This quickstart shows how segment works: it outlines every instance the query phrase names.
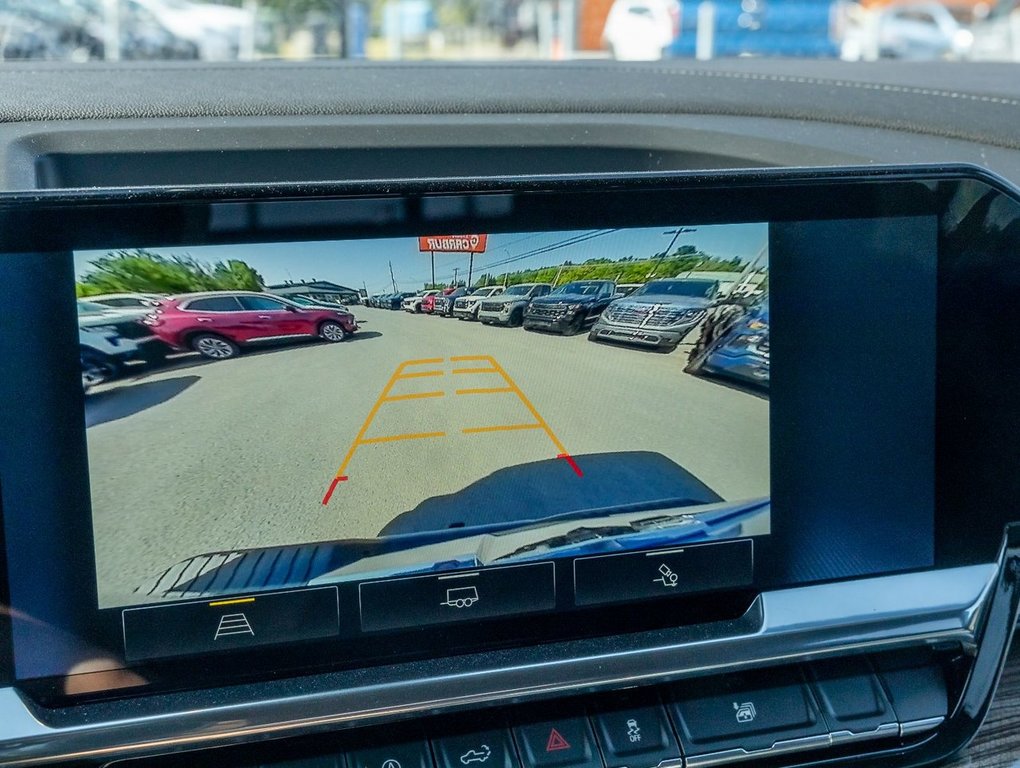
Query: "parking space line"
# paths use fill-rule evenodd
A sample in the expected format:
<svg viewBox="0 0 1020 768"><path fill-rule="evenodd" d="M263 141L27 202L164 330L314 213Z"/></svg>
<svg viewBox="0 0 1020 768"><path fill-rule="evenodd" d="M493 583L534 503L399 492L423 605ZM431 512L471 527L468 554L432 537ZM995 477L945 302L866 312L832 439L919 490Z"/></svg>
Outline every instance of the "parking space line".
<svg viewBox="0 0 1020 768"><path fill-rule="evenodd" d="M508 386L518 397L525 406L531 413L537 423L547 434L560 453L564 454L568 453L563 445L538 411L515 382L503 368L497 363L495 359L490 357L489 360L495 372L499 373L506 382Z"/></svg>
<svg viewBox="0 0 1020 768"><path fill-rule="evenodd" d="M388 396L383 402L395 402L409 400L440 397L446 396L444 391L431 391L429 392L415 393L400 395Z"/></svg>
<svg viewBox="0 0 1020 768"><path fill-rule="evenodd" d="M499 425L480 427L475 427L462 429L462 433L467 434L471 434L491 432L524 430L537 429L543 429L543 424L515 424L513 425Z"/></svg>
<svg viewBox="0 0 1020 768"><path fill-rule="evenodd" d="M404 370L409 366L418 365L438 364L443 362L443 358L430 358L405 361L398 365L384 387L376 401L373 405L346 454L332 481L322 501L323 506L328 504L339 482L347 481L345 471L362 441L376 415L398 380L419 375L442 375L442 371L404 374Z"/></svg>
<svg viewBox="0 0 1020 768"><path fill-rule="evenodd" d="M324 506L328 504L339 483L349 480L345 472L359 446L444 437L448 434L442 431L413 433L367 438L366 434L382 406L387 403L444 397L448 393L439 390L426 392L391 395L394 385L400 380L445 376L445 370L406 370L413 366L444 364L446 358L425 358L401 362L387 381L346 453L322 500ZM582 471L539 412L508 373L489 355L450 356L449 363L485 362L490 367L474 367L454 368L450 373L460 375L483 374L498 374L507 386L466 388L454 390L456 395L515 394L535 420L534 423L524 423L463 428L461 434L474 434L516 431L543 430L558 451L556 458L564 459L579 477L583 477Z"/></svg>
<svg viewBox="0 0 1020 768"><path fill-rule="evenodd" d="M418 378L436 377L445 375L443 371L422 371L420 372L414 372L398 375L395 380Z"/></svg>
<svg viewBox="0 0 1020 768"><path fill-rule="evenodd" d="M362 445L382 443L407 440L433 438L446 436L446 432L427 432L425 433L410 433L372 438L367 438L360 441Z"/></svg>
<svg viewBox="0 0 1020 768"><path fill-rule="evenodd" d="M538 411L516 383L494 358L490 357L488 359L491 364L534 417L536 421L544 430L550 439L560 452L556 457L566 460L578 477L583 477L583 472Z"/></svg>

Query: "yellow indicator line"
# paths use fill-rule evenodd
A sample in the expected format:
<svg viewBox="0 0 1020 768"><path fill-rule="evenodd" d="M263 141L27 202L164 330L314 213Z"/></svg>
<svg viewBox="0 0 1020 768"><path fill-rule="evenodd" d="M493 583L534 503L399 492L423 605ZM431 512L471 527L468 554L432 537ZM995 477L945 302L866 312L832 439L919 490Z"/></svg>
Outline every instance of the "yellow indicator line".
<svg viewBox="0 0 1020 768"><path fill-rule="evenodd" d="M471 434L491 432L542 429L546 428L541 424L517 424L515 425L502 425L470 428L466 428L461 431L465 434Z"/></svg>
<svg viewBox="0 0 1020 768"><path fill-rule="evenodd" d="M248 598L244 598L212 602L208 603L209 607L214 607L239 604L254 603L256 598L250 597Z"/></svg>
<svg viewBox="0 0 1020 768"><path fill-rule="evenodd" d="M444 375L444 371L422 371L420 372L413 372L399 375L395 378L398 380L416 378L435 377Z"/></svg>
<svg viewBox="0 0 1020 768"><path fill-rule="evenodd" d="M421 359L406 361L401 364L401 368L412 365L435 364L439 364L444 362L444 358L429 358L427 359Z"/></svg>
<svg viewBox="0 0 1020 768"><path fill-rule="evenodd" d="M494 358L490 357L489 360L494 369L498 372L507 384L517 395L525 406L532 414L539 426L541 426L561 454L568 454L567 450L559 440L540 414L523 392L509 375L497 362Z"/></svg>
<svg viewBox="0 0 1020 768"><path fill-rule="evenodd" d="M460 369L453 369L451 374L471 374L494 373L499 373L495 368L462 368Z"/></svg>
<svg viewBox="0 0 1020 768"><path fill-rule="evenodd" d="M485 394L508 393L512 393L513 389L506 387L497 387L493 388L476 388L460 389L455 391L455 395Z"/></svg>
<svg viewBox="0 0 1020 768"><path fill-rule="evenodd" d="M447 434L444 432L430 432L426 433L412 433L397 435L364 439L360 441L360 444L372 444L396 441L429 438L443 437Z"/></svg>
<svg viewBox="0 0 1020 768"><path fill-rule="evenodd" d="M451 362L486 361L488 361L491 357L483 355L466 355L462 356L455 356L450 358Z"/></svg>
<svg viewBox="0 0 1020 768"><path fill-rule="evenodd" d="M387 397L384 402L392 402L418 399L442 397L446 394L442 391L432 391L430 392L414 393Z"/></svg>

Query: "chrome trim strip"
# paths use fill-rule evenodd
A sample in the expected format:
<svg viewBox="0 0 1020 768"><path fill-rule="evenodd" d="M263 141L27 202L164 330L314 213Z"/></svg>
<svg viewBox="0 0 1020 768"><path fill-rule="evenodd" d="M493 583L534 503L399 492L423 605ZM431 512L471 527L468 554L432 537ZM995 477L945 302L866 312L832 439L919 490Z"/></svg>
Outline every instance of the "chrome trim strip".
<svg viewBox="0 0 1020 768"><path fill-rule="evenodd" d="M870 731L863 732L837 731L830 733L831 741L833 745L840 745L846 743L889 737L897 737L901 735L901 727L899 723L892 722L880 725L876 728Z"/></svg>
<svg viewBox="0 0 1020 768"><path fill-rule="evenodd" d="M998 576L997 564L982 565L863 579L763 593L752 611L761 611L761 623L738 635L711 636L711 624L692 642L682 628L628 636L549 644L539 648L442 659L422 666L445 671L413 678L393 678L392 667L344 675L345 684L314 692L229 703L232 689L220 689L206 697L199 690L174 712L161 697L159 714L131 715L103 721L90 713L73 726L53 727L40 721L14 688L0 688L0 765L35 765L88 757L111 759L321 731L331 726L375 723L398 717L438 713L480 704L512 703L560 694L663 681L712 672L804 660L854 651L888 649L926 642L974 642L981 612ZM516 663L499 660L509 655Z"/></svg>
<svg viewBox="0 0 1020 768"><path fill-rule="evenodd" d="M823 749L831 746L872 740L880 738L899 737L903 726L897 723L885 723L870 731L856 733L848 731L840 731L795 739L779 741L769 748L757 750L732 749L719 752L688 756L686 760L687 768L704 768L749 759L769 758L794 752L799 752L814 749ZM937 726L944 718L934 718Z"/></svg>
<svg viewBox="0 0 1020 768"><path fill-rule="evenodd" d="M829 734L816 735L776 742L772 747L760 750L747 750L739 748L701 755L691 755L686 757L686 768L704 768L752 759L757 759L828 747L832 742Z"/></svg>
<svg viewBox="0 0 1020 768"><path fill-rule="evenodd" d="M911 736L933 730L943 723L946 718L942 716L908 722L900 725L899 728L900 736L904 737Z"/></svg>

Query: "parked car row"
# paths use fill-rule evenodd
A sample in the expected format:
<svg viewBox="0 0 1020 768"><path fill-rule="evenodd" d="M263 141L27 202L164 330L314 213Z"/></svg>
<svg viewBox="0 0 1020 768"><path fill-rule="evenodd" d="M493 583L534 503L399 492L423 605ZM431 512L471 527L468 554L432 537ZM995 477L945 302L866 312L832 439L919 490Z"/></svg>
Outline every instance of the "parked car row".
<svg viewBox="0 0 1020 768"><path fill-rule="evenodd" d="M130 362L159 363L170 351L193 351L208 359L221 360L235 357L243 347L263 342L314 337L332 343L341 342L359 330L358 324L352 313L341 307L330 307L312 302L297 302L263 293L238 291L216 291L164 297L144 294L111 294L78 301L79 333L83 385L85 389L117 377Z"/></svg>
<svg viewBox="0 0 1020 768"><path fill-rule="evenodd" d="M116 0L112 3L99 0L0 0L0 58L7 60L40 59L81 61L101 59L143 60L190 59L223 60L238 58L241 37L252 20L243 9L219 4L181 0ZM115 31L116 51L106 50Z"/></svg>
<svg viewBox="0 0 1020 768"><path fill-rule="evenodd" d="M164 359L169 349L142 321L154 304L124 303L150 301L146 296L125 295L96 296L94 300L78 300L77 306L79 341L83 388L87 391L92 387L119 376L131 362L154 363Z"/></svg>
<svg viewBox="0 0 1020 768"><path fill-rule="evenodd" d="M522 326L527 330L553 332L568 336L587 331L589 341L618 343L672 352L696 330L700 329L685 369L692 374L707 373L730 377L761 386L769 385L768 297L734 288L727 294L719 281L702 278L655 279L643 284L617 284L610 280L576 280L557 287L547 283L525 283L507 287L493 286L475 289L460 287L368 297L367 305L480 322L487 325Z"/></svg>

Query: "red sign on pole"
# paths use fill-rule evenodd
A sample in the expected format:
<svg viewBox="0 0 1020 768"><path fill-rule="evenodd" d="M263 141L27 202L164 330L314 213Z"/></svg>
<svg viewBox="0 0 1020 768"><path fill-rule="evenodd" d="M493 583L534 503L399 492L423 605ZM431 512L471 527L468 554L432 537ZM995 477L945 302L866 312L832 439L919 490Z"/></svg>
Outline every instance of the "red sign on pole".
<svg viewBox="0 0 1020 768"><path fill-rule="evenodd" d="M477 253L485 252L487 244L487 234L471 234L465 235L419 236L419 252Z"/></svg>

